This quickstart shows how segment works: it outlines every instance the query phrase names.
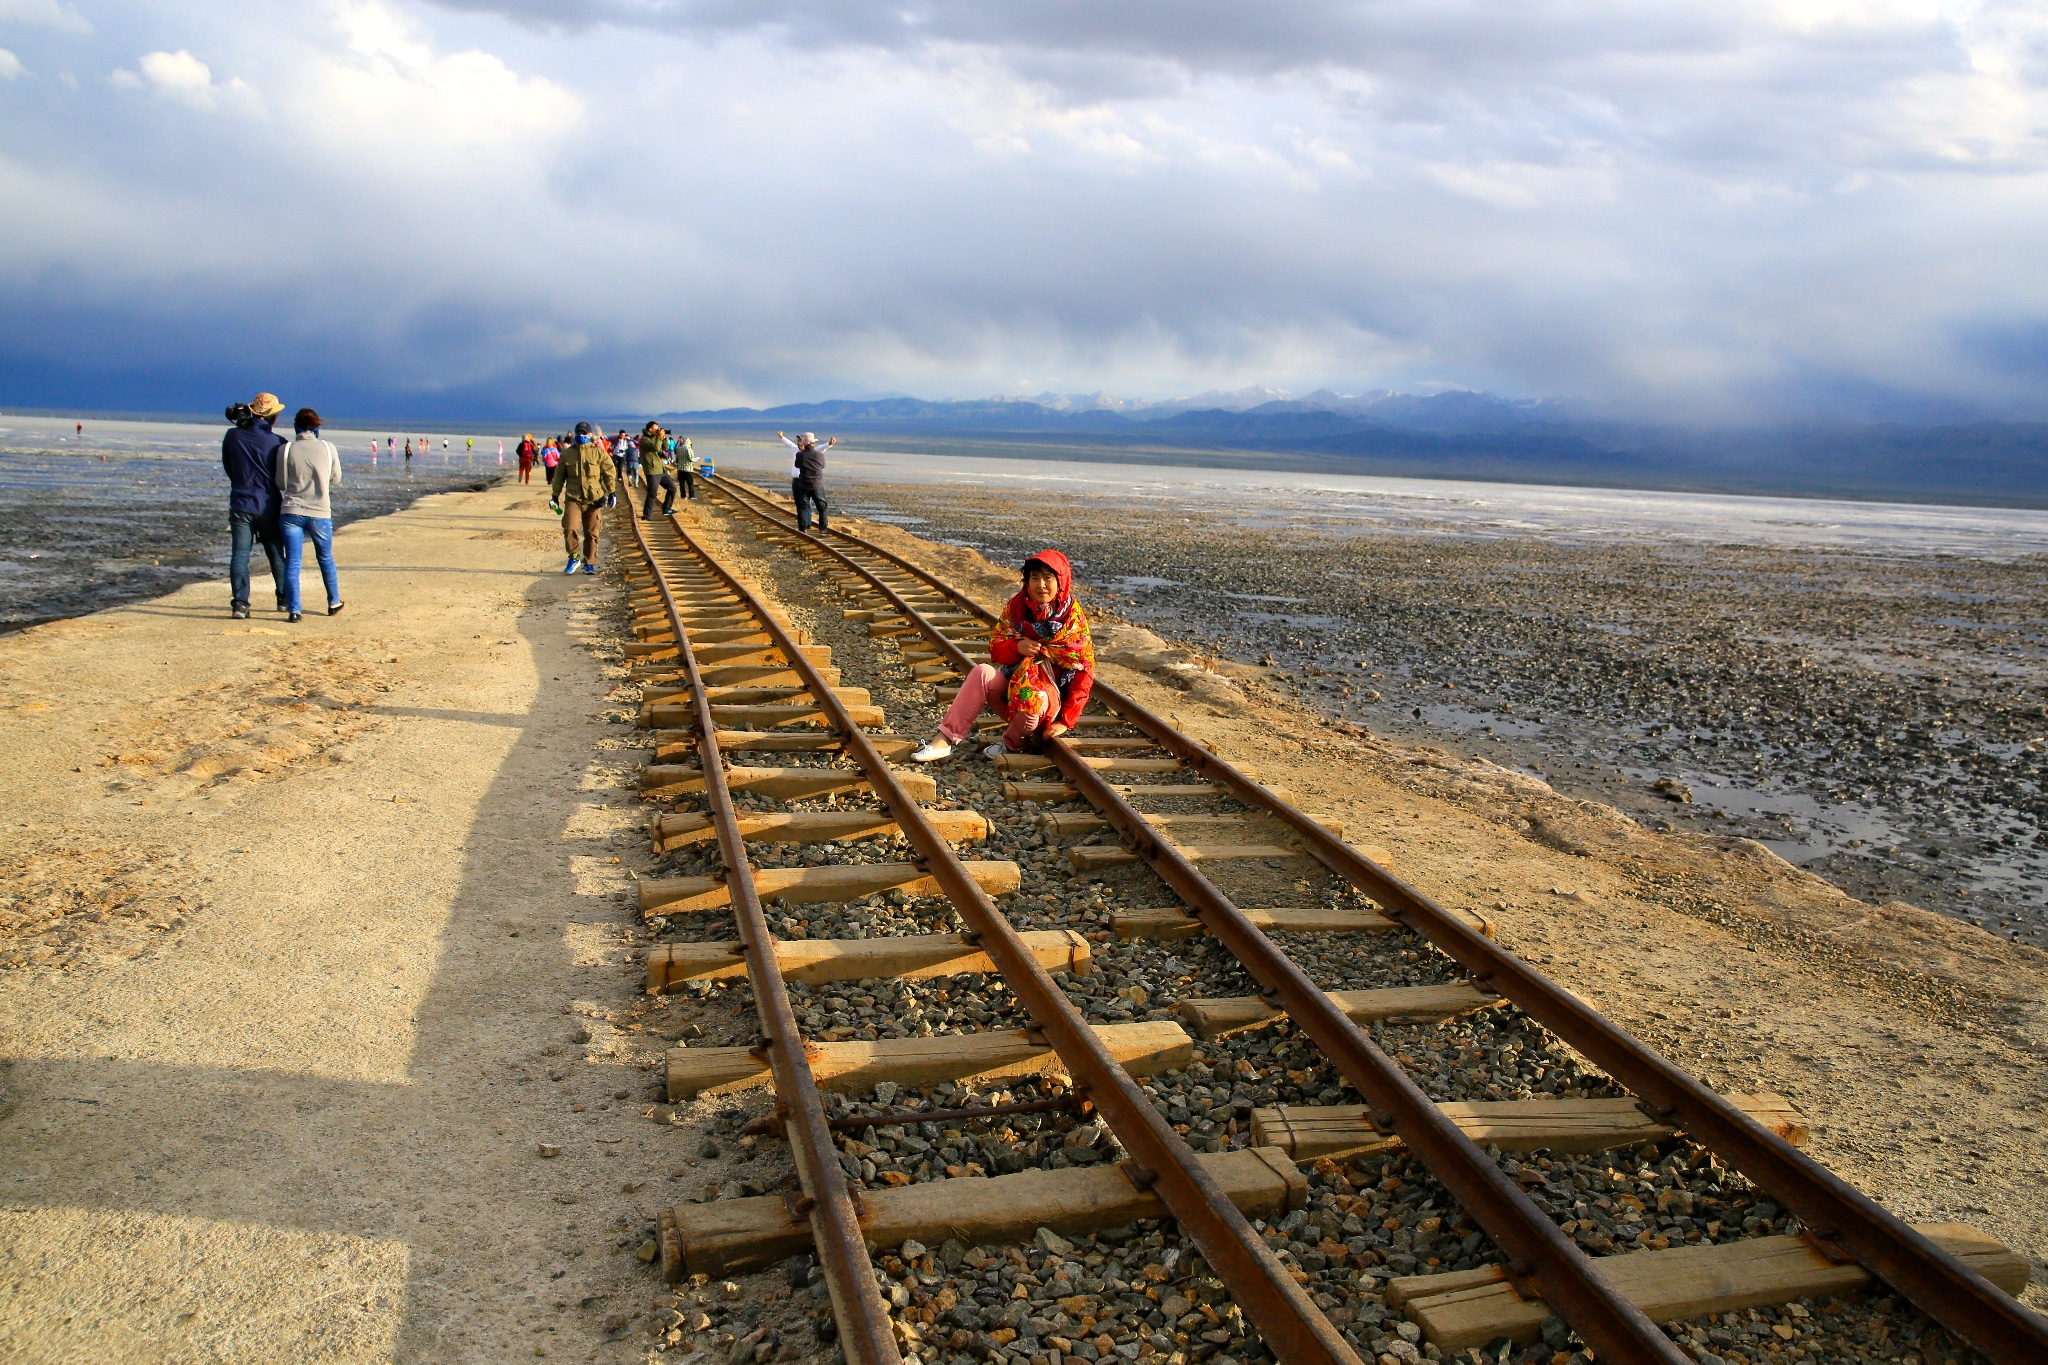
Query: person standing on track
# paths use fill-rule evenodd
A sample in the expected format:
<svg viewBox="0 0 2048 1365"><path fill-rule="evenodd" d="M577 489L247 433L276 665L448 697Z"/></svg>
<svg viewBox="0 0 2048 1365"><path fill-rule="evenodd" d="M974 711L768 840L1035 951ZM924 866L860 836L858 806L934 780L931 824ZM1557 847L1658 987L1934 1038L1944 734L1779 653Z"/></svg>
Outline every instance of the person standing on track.
<svg viewBox="0 0 2048 1365"><path fill-rule="evenodd" d="M814 514L820 534L828 530L826 501L824 494L825 452L836 444L836 437L829 438L823 446L818 445L815 433L803 433L794 441L778 430L778 435L793 451L792 480L792 497L797 515L799 532L807 534Z"/></svg>
<svg viewBox="0 0 2048 1365"><path fill-rule="evenodd" d="M329 491L341 481L341 463L337 447L320 437L321 418L314 409L302 407L294 416L295 439L279 447L275 456L275 476L281 496L280 520L286 548L286 580L289 622L301 621L301 567L304 542L311 538L325 589L329 617L343 610L332 547L333 525Z"/></svg>
<svg viewBox="0 0 2048 1365"><path fill-rule="evenodd" d="M1033 555L1023 566L1021 590L1011 598L991 635L990 662L971 669L939 727L939 734L910 755L915 762L932 762L946 757L967 738L984 706L1007 721L1003 738L984 749L990 759L1035 748L1042 740L1059 737L1074 728L1092 692L1095 665L1090 626L1085 611L1073 596L1071 566L1065 554L1048 548Z"/></svg>
<svg viewBox="0 0 2048 1365"><path fill-rule="evenodd" d="M641 513L642 520L652 519L657 492L662 495L662 515L672 516L678 492L677 480L669 467L665 451L666 436L654 422L650 421L639 438L637 447L645 478L645 490Z"/></svg>
<svg viewBox="0 0 2048 1365"><path fill-rule="evenodd" d="M222 441L222 465L231 485L229 517L231 536L230 577L232 618L245 619L250 616L249 565L252 547L261 543L272 574L278 611L287 610L284 546L278 522L279 496L274 469L274 455L285 440L271 429L283 406L274 395L265 391L246 404L236 404L226 410L231 426Z"/></svg>
<svg viewBox="0 0 2048 1365"><path fill-rule="evenodd" d="M568 559L563 573L572 575L580 565L586 574L597 574L602 510L617 493L615 470L610 452L602 437L594 435L588 422L577 423L572 444L564 453L551 478L552 507L561 513Z"/></svg>
<svg viewBox="0 0 2048 1365"><path fill-rule="evenodd" d="M701 473L702 459L694 450L691 438L684 436L675 450L674 461L681 484L683 499L694 500L695 479Z"/></svg>

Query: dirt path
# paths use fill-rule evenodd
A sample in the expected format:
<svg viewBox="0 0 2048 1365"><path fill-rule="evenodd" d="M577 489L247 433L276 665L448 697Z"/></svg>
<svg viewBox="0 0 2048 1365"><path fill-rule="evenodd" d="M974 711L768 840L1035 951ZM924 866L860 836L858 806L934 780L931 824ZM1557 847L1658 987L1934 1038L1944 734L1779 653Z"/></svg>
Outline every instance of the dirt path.
<svg viewBox="0 0 2048 1365"><path fill-rule="evenodd" d="M647 1075L609 1047L608 1016L636 987L618 854L640 847L640 813L620 782L605 664L587 644L618 595L606 578L566 579L540 487L434 497L336 538L348 609L336 618L227 620L222 583L1 639L1 800L11 825L0 955L0 1359L195 1361L625 1359L611 1332L644 1306L652 1275L634 1259L673 1135L647 1121Z"/></svg>
<svg viewBox="0 0 2048 1365"><path fill-rule="evenodd" d="M1566 797L1527 775L1431 749L1382 740L1265 690L1253 669L1220 676L1148 632L1104 619L1097 628L1104 676L1223 754L1296 791L1301 806L1343 817L1348 841L1389 849L1399 874L1445 904L1477 910L1497 922L1501 939L1642 1038L1729 1092L1769 1088L1793 1098L1814 1123L1813 1153L1908 1221L1972 1222L2026 1253L2035 1265L2027 1302L2048 1309L2048 969L2048 954L1908 904L1863 904L1747 839L1652 833L1612 808ZM996 602L1013 589L1010 575L967 548L932 544L883 524L844 520L849 528Z"/></svg>

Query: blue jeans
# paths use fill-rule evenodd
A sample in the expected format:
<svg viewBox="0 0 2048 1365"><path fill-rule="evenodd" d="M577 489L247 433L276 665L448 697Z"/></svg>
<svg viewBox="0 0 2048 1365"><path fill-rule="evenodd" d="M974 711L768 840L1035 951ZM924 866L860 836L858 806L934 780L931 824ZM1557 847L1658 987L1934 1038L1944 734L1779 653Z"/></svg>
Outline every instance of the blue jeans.
<svg viewBox="0 0 2048 1365"><path fill-rule="evenodd" d="M337 570L332 551L333 524L331 518L317 518L294 514L286 514L280 517L285 541L285 577L289 613L301 613L300 577L304 544L308 536L312 539L327 598L329 609L341 603Z"/></svg>
<svg viewBox="0 0 2048 1365"><path fill-rule="evenodd" d="M278 602L284 603L287 596L283 542L276 522L268 518L231 510L229 521L231 536L230 578L232 608L246 610L250 607L250 562L253 545L260 543L267 558Z"/></svg>
<svg viewBox="0 0 2048 1365"><path fill-rule="evenodd" d="M818 529L822 533L828 530L826 501L822 488L815 488L798 481L793 484L793 497L800 531L808 531L814 514Z"/></svg>

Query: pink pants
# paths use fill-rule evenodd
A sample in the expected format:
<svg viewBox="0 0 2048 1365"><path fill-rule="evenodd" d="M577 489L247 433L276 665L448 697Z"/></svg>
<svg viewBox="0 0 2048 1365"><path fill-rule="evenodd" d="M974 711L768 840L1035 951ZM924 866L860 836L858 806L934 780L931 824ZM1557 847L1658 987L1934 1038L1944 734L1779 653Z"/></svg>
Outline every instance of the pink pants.
<svg viewBox="0 0 2048 1365"><path fill-rule="evenodd" d="M982 664L974 667L966 677L939 728L940 736L953 745L962 742L970 733L974 722L985 706L996 715L1008 717L1003 741L1012 752L1021 751L1028 739L1057 714L1060 701L1057 689L1047 688L1047 696L1038 708L1010 709L1007 702L1007 681L994 665Z"/></svg>

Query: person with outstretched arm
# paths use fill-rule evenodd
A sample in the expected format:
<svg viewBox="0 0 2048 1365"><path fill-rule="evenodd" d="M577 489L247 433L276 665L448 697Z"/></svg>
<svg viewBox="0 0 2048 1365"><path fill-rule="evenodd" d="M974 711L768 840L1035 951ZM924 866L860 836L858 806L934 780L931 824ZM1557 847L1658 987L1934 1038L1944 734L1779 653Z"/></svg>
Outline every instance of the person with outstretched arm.
<svg viewBox="0 0 2048 1365"><path fill-rule="evenodd" d="M824 492L825 452L836 444L836 437L829 438L823 446L818 445L815 433L803 432L798 440L792 440L779 430L778 435L793 452L792 479L792 498L795 505L800 533L808 533L814 513L820 534L829 530Z"/></svg>

